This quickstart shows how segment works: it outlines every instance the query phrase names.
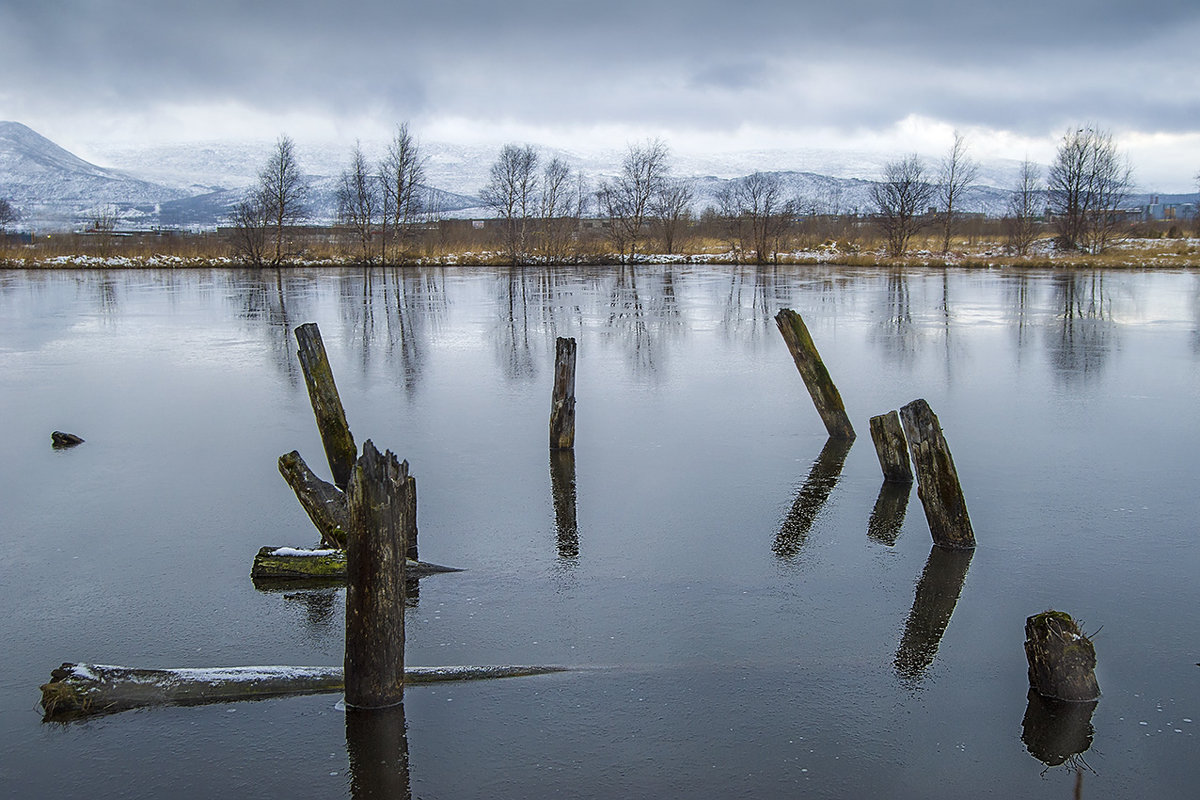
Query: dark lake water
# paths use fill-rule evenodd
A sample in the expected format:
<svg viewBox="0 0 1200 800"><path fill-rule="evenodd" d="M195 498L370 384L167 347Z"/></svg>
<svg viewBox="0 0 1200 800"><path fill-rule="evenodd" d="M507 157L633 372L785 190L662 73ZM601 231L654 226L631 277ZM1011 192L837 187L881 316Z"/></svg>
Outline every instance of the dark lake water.
<svg viewBox="0 0 1200 800"><path fill-rule="evenodd" d="M892 271L830 268L618 267L574 270L414 269L399 271L0 272L0 604L0 793L7 797L365 797L396 790L424 798L623 797L1073 797L1126 797L1194 797L1200 724L1200 488L1200 277L1190 273ZM154 667L341 664L344 590L256 591L248 572L260 545L315 545L316 533L274 466L292 448L328 476L290 331L306 321L319 323L353 432L406 458L418 480L421 557L467 571L425 578L407 617L409 665L560 664L582 668L562 675L407 689L403 710L365 729L326 696L131 712L69 725L42 723L37 688L63 660ZM886 496L866 420L922 396L939 415L957 465L980 546L967 558L935 552L916 492ZM1023 620L1050 607L1073 613L1095 637L1102 698L1089 720L1049 733L1028 701ZM802 313L860 432L850 449L827 446L825 432L772 319L781 306ZM579 339L576 455L552 478L547 428L555 336ZM53 451L48 434L57 428L86 438L77 449ZM1089 748L1065 765L1063 747L1046 743L1053 735ZM407 772L379 762L407 751Z"/></svg>

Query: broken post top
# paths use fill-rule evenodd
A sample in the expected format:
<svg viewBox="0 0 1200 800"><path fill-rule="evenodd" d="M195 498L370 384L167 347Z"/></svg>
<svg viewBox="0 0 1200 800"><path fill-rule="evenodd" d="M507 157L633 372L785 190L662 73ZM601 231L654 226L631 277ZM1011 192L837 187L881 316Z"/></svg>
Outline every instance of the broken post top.
<svg viewBox="0 0 1200 800"><path fill-rule="evenodd" d="M808 330L799 314L790 309L781 309L774 318L816 407L831 438L854 439L855 433L841 397L816 349Z"/></svg>
<svg viewBox="0 0 1200 800"><path fill-rule="evenodd" d="M307 323L295 328L295 335L299 346L298 355L305 379L314 413L335 485L345 491L354 464L357 459L357 450L347 422L320 333L316 323Z"/></svg>
<svg viewBox="0 0 1200 800"><path fill-rule="evenodd" d="M898 412L893 411L870 418L869 423L870 431L884 476L886 482L911 483L914 479L910 464L908 446Z"/></svg>
<svg viewBox="0 0 1200 800"><path fill-rule="evenodd" d="M1026 639L1024 645L1028 661L1030 687L1044 697L1067 702L1090 702L1100 698L1100 691L1095 676L1096 656L1092 640L1085 635L1070 614L1054 610L1049 610L1027 618L1025 627Z"/></svg>

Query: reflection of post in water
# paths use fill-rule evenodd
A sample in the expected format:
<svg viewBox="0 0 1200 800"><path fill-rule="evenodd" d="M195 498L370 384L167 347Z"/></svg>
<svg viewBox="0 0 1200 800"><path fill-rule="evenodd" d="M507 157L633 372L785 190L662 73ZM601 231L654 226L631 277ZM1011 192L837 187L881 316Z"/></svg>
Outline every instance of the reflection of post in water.
<svg viewBox="0 0 1200 800"><path fill-rule="evenodd" d="M334 637L340 633L340 620L338 616L337 590L333 588L316 590L307 590L291 592L284 595L284 602L299 604L303 610L305 624L313 638L318 641Z"/></svg>
<svg viewBox="0 0 1200 800"><path fill-rule="evenodd" d="M797 556L805 543L812 526L840 477L846 457L853 443L853 439L839 438L829 438L810 471L781 527L774 544L773 549L777 557L787 559Z"/></svg>
<svg viewBox="0 0 1200 800"><path fill-rule="evenodd" d="M574 452L570 450L550 450L550 471L557 537L557 547L559 556L564 559L576 559L579 554L579 542L576 511L576 473Z"/></svg>
<svg viewBox="0 0 1200 800"><path fill-rule="evenodd" d="M897 675L904 679L919 681L935 659L941 639L950 620L963 587L973 553L971 549L947 549L934 544L917 587L913 604L894 663Z"/></svg>
<svg viewBox="0 0 1200 800"><path fill-rule="evenodd" d="M911 492L912 485L908 483L884 482L868 522L868 538L888 546L894 546L903 524Z"/></svg>
<svg viewBox="0 0 1200 800"><path fill-rule="evenodd" d="M1049 767L1054 767L1067 763L1071 768L1078 769L1087 765L1081 757L1092 745L1094 730L1091 721L1098 702L1063 702L1044 697L1031 687L1028 693L1028 704L1022 725L1022 741L1033 756Z"/></svg>
<svg viewBox="0 0 1200 800"><path fill-rule="evenodd" d="M403 703L392 707L380 709L361 709L346 707L346 738L350 772L351 797L355 800L365 800L369 798L387 798L391 800L407 800L411 795L405 712Z"/></svg>

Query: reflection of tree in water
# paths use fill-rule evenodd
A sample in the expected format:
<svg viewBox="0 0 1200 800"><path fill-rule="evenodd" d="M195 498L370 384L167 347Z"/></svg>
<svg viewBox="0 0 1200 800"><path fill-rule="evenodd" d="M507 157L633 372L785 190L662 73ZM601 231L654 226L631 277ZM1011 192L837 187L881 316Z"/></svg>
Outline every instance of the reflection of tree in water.
<svg viewBox="0 0 1200 800"><path fill-rule="evenodd" d="M346 276L339 283L339 309L342 322L347 331L346 339L359 349L362 375L369 376L377 358L381 352L384 365L390 368L397 366L405 392L411 394L417 387L426 357L429 335L443 319L447 304L442 270L398 267L364 267L360 274Z"/></svg>
<svg viewBox="0 0 1200 800"><path fill-rule="evenodd" d="M531 316L536 323L539 319L540 305L537 301L536 287L531 287L527 271L520 267L511 267L496 283L499 318L494 339L503 376L510 381L533 381L537 375L537 362L532 351L530 331Z"/></svg>
<svg viewBox="0 0 1200 800"><path fill-rule="evenodd" d="M916 589L914 600L894 662L895 672L902 680L919 683L935 659L942 637L951 618L962 590L974 550L953 550L934 545Z"/></svg>
<svg viewBox="0 0 1200 800"><path fill-rule="evenodd" d="M784 304L779 297L781 290L778 267L774 265L760 265L755 267L735 268L730 270L728 290L723 299L723 329L727 338L731 340L744 337L752 342L758 342L774 328L773 319L775 311Z"/></svg>
<svg viewBox="0 0 1200 800"><path fill-rule="evenodd" d="M884 290L880 297L879 321L875 327L872 337L893 360L903 363L912 362L918 349L919 333L913 322L911 297L908 277L901 270L890 270L886 276Z"/></svg>
<svg viewBox="0 0 1200 800"><path fill-rule="evenodd" d="M366 800L370 798L386 798L390 800L408 800L411 796L408 742L404 704L380 709L359 709L351 707L346 708L346 739L350 773L350 794L353 800Z"/></svg>
<svg viewBox="0 0 1200 800"><path fill-rule="evenodd" d="M1110 300L1105 293L1103 275L1097 272L1089 274L1070 272L1056 275L1053 280L1053 289L1059 324L1058 330L1047 334L1046 344L1052 366L1058 376L1067 383L1097 377L1117 343L1116 328L1111 315Z"/></svg>
<svg viewBox="0 0 1200 800"><path fill-rule="evenodd" d="M1008 318L1016 336L1019 357L1027 341L1027 335L1031 325L1031 308L1030 281L1028 273L1022 271L1015 274L1006 274L1001 277L1004 300L1004 305L1008 312Z"/></svg>
<svg viewBox="0 0 1200 800"><path fill-rule="evenodd" d="M840 478L846 457L853 443L851 439L829 438L825 444L798 493L790 510L784 519L773 545L773 551L778 558L787 560L794 559L803 549L813 524Z"/></svg>
<svg viewBox="0 0 1200 800"><path fill-rule="evenodd" d="M273 357L272 361L287 379L290 386L299 386L300 376L299 365L294 353L296 346L292 337L292 328L300 323L295 320L304 313L305 301L311 299L314 290L310 281L298 280L289 274L285 280L284 270L277 268L273 270L236 270L230 273L227 295L234 304L238 318L262 327Z"/></svg>
<svg viewBox="0 0 1200 800"><path fill-rule="evenodd" d="M669 267L660 271L643 271L635 266L622 265L611 273L608 295L608 315L606 333L623 344L633 372L640 377L659 377L664 365L663 360L665 339L672 335L682 335L684 330L675 289L674 269Z"/></svg>

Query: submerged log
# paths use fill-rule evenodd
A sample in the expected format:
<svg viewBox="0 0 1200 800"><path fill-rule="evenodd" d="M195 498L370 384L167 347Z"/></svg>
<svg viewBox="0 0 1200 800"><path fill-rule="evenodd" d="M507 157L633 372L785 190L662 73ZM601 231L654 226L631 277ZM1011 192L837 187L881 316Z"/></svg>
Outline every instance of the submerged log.
<svg viewBox="0 0 1200 800"><path fill-rule="evenodd" d="M383 455L367 439L347 487L350 521L346 553L347 575L345 647L346 704L360 708L381 708L396 705L403 700L405 635L404 614L407 517L409 513L407 462L402 462L389 450Z"/></svg>
<svg viewBox="0 0 1200 800"><path fill-rule="evenodd" d="M1029 667L1028 671L1030 686L1044 697L1066 702L1081 703L1097 700L1101 694L1094 672L1096 664L1095 650L1090 638L1083 634L1075 620L1068 613L1050 610L1027 618L1025 627L1026 639L1024 645Z"/></svg>
<svg viewBox="0 0 1200 800"><path fill-rule="evenodd" d="M139 669L117 666L65 663L51 672L51 682L40 686L45 721L59 721L120 712L136 708L167 705L194 705L255 700L294 695L338 692L344 690L344 670L340 667L253 666L206 669ZM412 684L533 676L568 671L564 666L450 666L446 667L408 667L405 673L405 682Z"/></svg>
<svg viewBox="0 0 1200 800"><path fill-rule="evenodd" d="M251 577L257 580L297 581L326 580L328 585L340 585L345 583L347 576L345 551L340 549L310 549L283 547L262 547L255 556ZM433 574L463 571L455 568L411 560L406 561L406 577L422 577Z"/></svg>
<svg viewBox="0 0 1200 800"><path fill-rule="evenodd" d="M852 439L856 436L840 395L830 376L800 315L790 309L781 309L775 317L777 324L816 408L832 438Z"/></svg>
<svg viewBox="0 0 1200 800"><path fill-rule="evenodd" d="M872 417L869 421L870 431L885 480L889 482L912 483L914 479L911 467L908 446L898 412L892 411L885 414Z"/></svg>
<svg viewBox="0 0 1200 800"><path fill-rule="evenodd" d="M575 384L577 344L574 338L557 337L556 344L555 373L549 427L551 449L573 449L575 433Z"/></svg>
<svg viewBox="0 0 1200 800"><path fill-rule="evenodd" d="M52 446L57 449L73 447L86 441L75 434L58 431L51 432Z"/></svg>
<svg viewBox="0 0 1200 800"><path fill-rule="evenodd" d="M334 485L318 478L309 468L297 451L293 450L278 459L278 467L281 474L295 493L298 500L319 532L323 543L332 548L344 549L346 543L346 532L349 521L349 513L345 494Z"/></svg>
<svg viewBox="0 0 1200 800"><path fill-rule="evenodd" d="M344 490L348 484L357 456L357 450L346 419L319 329L315 323L307 323L295 328L295 335L299 346L298 355L305 379L314 413L335 485Z"/></svg>
<svg viewBox="0 0 1200 800"><path fill-rule="evenodd" d="M924 399L917 399L905 405L900 412L917 478L918 490L934 543L943 547L959 549L975 548L976 543L962 490L952 457L937 417Z"/></svg>

